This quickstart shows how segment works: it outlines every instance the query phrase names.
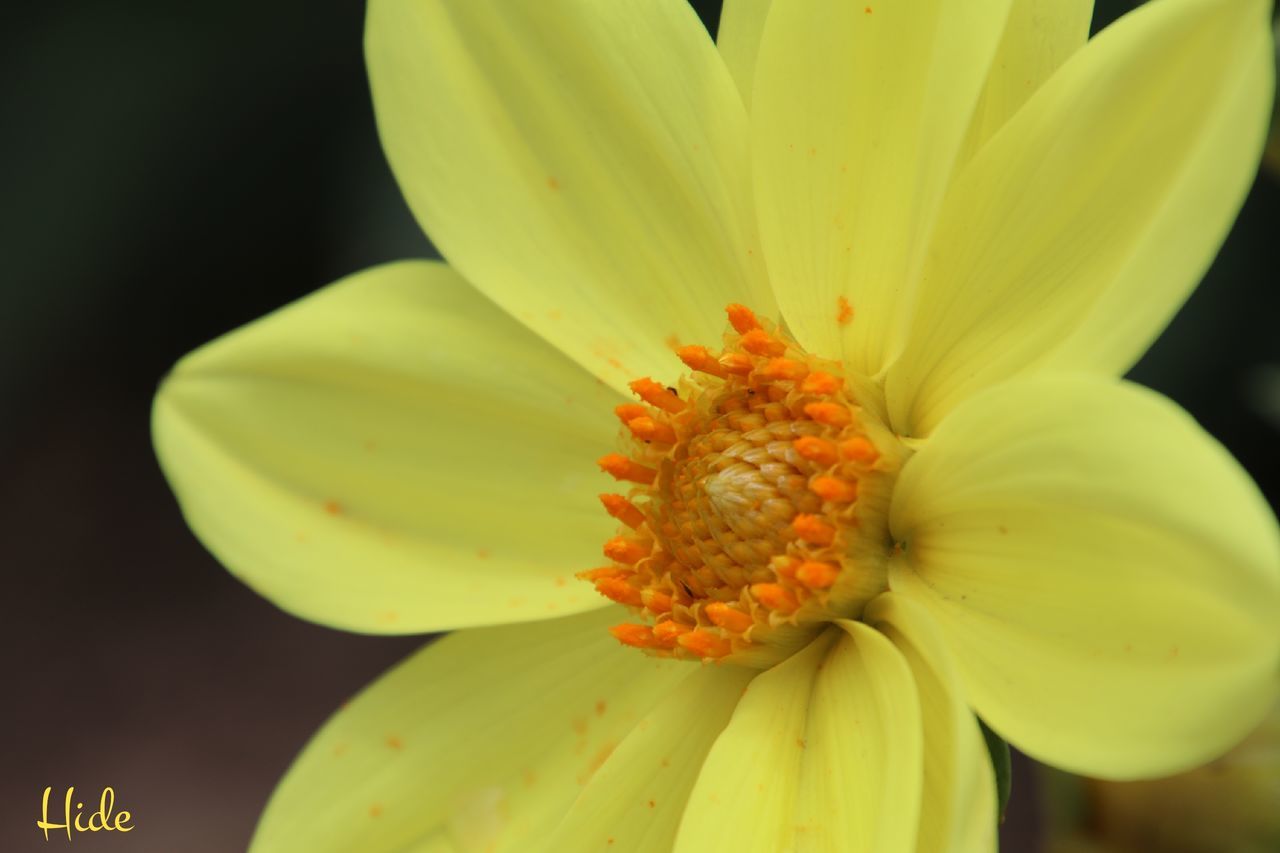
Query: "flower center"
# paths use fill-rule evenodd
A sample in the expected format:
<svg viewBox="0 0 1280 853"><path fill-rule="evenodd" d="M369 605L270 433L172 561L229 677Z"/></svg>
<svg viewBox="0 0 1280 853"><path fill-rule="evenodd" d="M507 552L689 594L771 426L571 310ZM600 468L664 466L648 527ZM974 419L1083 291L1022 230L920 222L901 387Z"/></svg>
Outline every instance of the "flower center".
<svg viewBox="0 0 1280 853"><path fill-rule="evenodd" d="M804 645L826 621L857 616L867 601L885 588L885 561L891 548L887 532L887 498L905 451L868 404L874 396L870 383L843 375L839 365L810 356L776 329L766 328L747 307L731 304L728 309L731 329L718 356L699 346L681 347L676 353L692 371L677 390L643 378L630 384L644 404L623 404L615 410L626 427L629 453L605 455L598 464L616 479L632 484L629 494L600 495L604 508L624 526L603 548L611 564L578 574L606 597L632 608L639 619L610 629L621 642L658 655L695 659L727 659L764 667Z"/></svg>

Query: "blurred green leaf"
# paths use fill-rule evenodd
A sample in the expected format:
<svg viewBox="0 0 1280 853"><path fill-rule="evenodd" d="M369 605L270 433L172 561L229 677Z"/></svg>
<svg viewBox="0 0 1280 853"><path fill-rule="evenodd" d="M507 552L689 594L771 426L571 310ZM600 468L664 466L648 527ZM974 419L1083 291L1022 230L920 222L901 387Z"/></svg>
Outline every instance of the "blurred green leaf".
<svg viewBox="0 0 1280 853"><path fill-rule="evenodd" d="M980 718L978 721L981 728L994 771L997 791L997 821L1003 824L1011 794L1012 774L1010 750L1007 743L987 726Z"/></svg>

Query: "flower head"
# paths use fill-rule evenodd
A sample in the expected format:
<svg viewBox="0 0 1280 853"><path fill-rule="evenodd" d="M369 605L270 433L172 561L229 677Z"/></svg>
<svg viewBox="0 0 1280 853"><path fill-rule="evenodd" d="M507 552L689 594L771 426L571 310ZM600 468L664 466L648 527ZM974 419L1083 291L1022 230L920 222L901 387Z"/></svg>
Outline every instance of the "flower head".
<svg viewBox="0 0 1280 853"><path fill-rule="evenodd" d="M1272 83L1265 1L1156 0L1085 44L1089 2L849 3L729 0L717 48L681 1L373 0L366 30L370 77L383 145L412 209L450 263L407 262L362 272L186 357L161 389L154 412L156 448L194 530L232 571L299 616L377 633L464 629L418 653L337 714L296 762L262 818L256 849L794 849L969 851L994 847L993 775L973 711L1030 755L1073 770L1116 779L1171 772L1218 755L1257 723L1273 699L1279 655L1280 535L1266 502L1228 454L1167 400L1118 380L1188 295L1227 230L1259 160Z"/></svg>

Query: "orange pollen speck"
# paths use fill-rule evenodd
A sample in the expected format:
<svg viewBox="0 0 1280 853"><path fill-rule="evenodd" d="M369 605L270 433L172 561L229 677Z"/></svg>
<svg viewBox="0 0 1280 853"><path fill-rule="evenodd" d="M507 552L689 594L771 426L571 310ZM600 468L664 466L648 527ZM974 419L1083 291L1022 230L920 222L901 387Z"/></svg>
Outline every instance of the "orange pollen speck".
<svg viewBox="0 0 1280 853"><path fill-rule="evenodd" d="M631 390L644 401L658 408L671 413L678 413L684 410L685 404L674 393L653 380L648 378L642 378L629 383Z"/></svg>
<svg viewBox="0 0 1280 853"><path fill-rule="evenodd" d="M645 521L645 515L624 496L616 494L600 494L599 498L608 513L612 516L633 529L638 529Z"/></svg>
<svg viewBox="0 0 1280 853"><path fill-rule="evenodd" d="M837 311L836 318L838 323L842 325L846 325L853 320L854 311L848 299L843 295L838 297L837 302Z"/></svg>
<svg viewBox="0 0 1280 853"><path fill-rule="evenodd" d="M697 345L671 345L688 371L678 382L680 391L647 377L629 383L641 402L616 406L625 451L599 458L600 469L634 486L627 493L599 495L604 509L619 522L619 533L603 545L608 565L577 573L604 597L632 609L635 619L610 630L620 642L657 656L763 665L807 643L830 619L852 617L879 585L878 564L861 565L866 543L887 541L883 516L889 493L877 483L890 483L903 455L877 416L884 403L870 383L847 383L840 364L808 355L786 333L739 304L726 308L731 328L720 351ZM873 467L885 446L895 451Z"/></svg>

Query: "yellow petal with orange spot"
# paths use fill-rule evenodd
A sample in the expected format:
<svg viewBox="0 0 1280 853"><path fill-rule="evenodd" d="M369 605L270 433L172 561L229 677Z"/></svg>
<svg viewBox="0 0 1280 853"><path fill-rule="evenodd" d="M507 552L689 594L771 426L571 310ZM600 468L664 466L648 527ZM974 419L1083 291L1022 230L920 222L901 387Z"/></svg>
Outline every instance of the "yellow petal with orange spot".
<svg viewBox="0 0 1280 853"><path fill-rule="evenodd" d="M727 724L743 690L756 671L737 666L691 667L687 678L641 719L590 781L544 847L547 851L605 850L629 853L670 850L690 792L714 741Z"/></svg>
<svg viewBox="0 0 1280 853"><path fill-rule="evenodd" d="M849 369L869 376L880 372L900 344L913 281L924 258L929 237L1007 17L1009 0L878 2L874 0L774 0L768 13L755 62L751 115L752 160L760 233L777 302L794 337L810 352L843 359Z"/></svg>
<svg viewBox="0 0 1280 853"><path fill-rule="evenodd" d="M577 365L516 323L441 263L405 262L361 272L209 344L184 358L162 384L154 405L153 434L158 455L194 533L233 573L291 613L333 626L368 632L402 633L547 618L601 606L603 600L572 574L599 561L597 544L610 527L598 507L599 476L591 457L608 450L616 426L608 410L619 398Z"/></svg>
<svg viewBox="0 0 1280 853"><path fill-rule="evenodd" d="M698 670L680 662L661 662L618 645L606 628L625 614L610 610L524 625L462 631L428 646L376 681L332 717L297 758L274 793L254 837L251 853L398 853L406 849L487 850L516 853L535 849L562 820L580 793L649 711Z"/></svg>
<svg viewBox="0 0 1280 853"><path fill-rule="evenodd" d="M761 674L749 684L730 721L711 750L694 787L677 836L676 852L809 849L915 853L920 809L923 751L919 702L908 664L885 637L862 623L841 622L803 650Z"/></svg>
<svg viewBox="0 0 1280 853"><path fill-rule="evenodd" d="M770 316L776 314L756 236L750 183L746 112L731 77L705 28L685 0L552 0L514 3L503 0L375 0L368 5L366 57L380 137L394 173L417 219L453 267L524 323L622 392L636 375L673 376L672 345L720 338L722 305L747 300Z"/></svg>

